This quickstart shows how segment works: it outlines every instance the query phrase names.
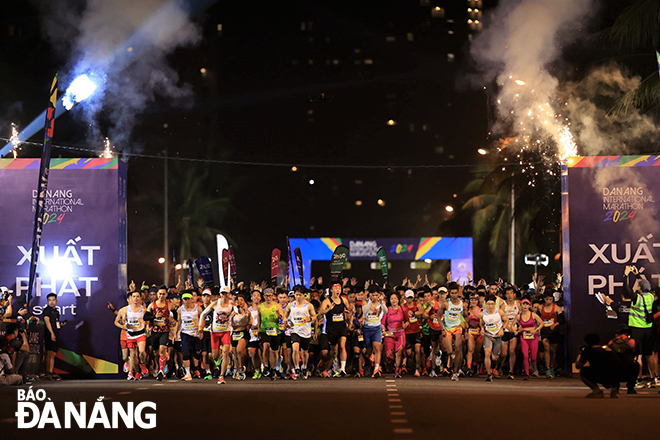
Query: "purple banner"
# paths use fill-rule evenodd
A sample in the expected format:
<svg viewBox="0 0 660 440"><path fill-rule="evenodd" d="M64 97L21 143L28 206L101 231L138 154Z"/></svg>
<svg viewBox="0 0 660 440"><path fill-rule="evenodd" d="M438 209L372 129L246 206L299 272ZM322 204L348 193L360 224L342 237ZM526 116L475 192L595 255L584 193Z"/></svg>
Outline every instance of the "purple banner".
<svg viewBox="0 0 660 440"><path fill-rule="evenodd" d="M52 292L57 294L61 321L68 321L61 330L62 346L55 363L55 371L77 377L90 377L118 373L119 355L119 330L113 325L114 315L107 310L108 300L118 308L125 304L126 275L126 165L120 162L111 169L66 169L65 165L51 166L43 224L43 229L33 296L29 306L35 316L41 316L46 305L46 295ZM3 225L3 232L0 236L0 283L14 290L14 311L27 301L31 250L32 223L37 196L34 184L40 170L28 167L35 159L0 160L0 218L8 219ZM71 163L85 163L94 159L70 159Z"/></svg>
<svg viewBox="0 0 660 440"><path fill-rule="evenodd" d="M565 298L565 312L568 323L569 341L569 361L574 361L585 334L591 332L599 333L604 342L610 339L620 325L616 319L607 319L605 307L593 295L599 292L609 296L616 301L620 301L623 290L625 265L636 265L651 283L652 287L658 286L660 278L660 226L657 201L660 197L660 167L629 167L601 166L592 168L584 167L564 167L563 190L563 254Z"/></svg>

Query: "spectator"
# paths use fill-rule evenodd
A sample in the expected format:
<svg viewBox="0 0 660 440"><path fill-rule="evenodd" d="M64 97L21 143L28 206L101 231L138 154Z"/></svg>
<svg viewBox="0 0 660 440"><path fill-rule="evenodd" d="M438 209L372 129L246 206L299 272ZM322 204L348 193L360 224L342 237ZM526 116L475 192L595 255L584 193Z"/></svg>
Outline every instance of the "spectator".
<svg viewBox="0 0 660 440"><path fill-rule="evenodd" d="M8 345L8 340L6 336L2 335L0 337L0 385L20 385L22 382L22 377L18 374L14 374L11 359L7 351Z"/></svg>

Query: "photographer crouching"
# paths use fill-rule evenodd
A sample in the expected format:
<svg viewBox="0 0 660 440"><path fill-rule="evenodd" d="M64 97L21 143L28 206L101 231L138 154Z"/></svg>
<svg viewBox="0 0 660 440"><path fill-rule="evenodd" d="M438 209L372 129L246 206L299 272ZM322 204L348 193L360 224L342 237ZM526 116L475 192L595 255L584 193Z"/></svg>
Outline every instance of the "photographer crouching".
<svg viewBox="0 0 660 440"><path fill-rule="evenodd" d="M575 365L580 369L580 379L593 391L585 396L589 398L603 398L604 394L599 384L610 390L610 398L617 398L621 381L627 383L627 394L636 394L634 387L639 366L633 359L634 350L633 346L635 342L623 335L619 335L606 346L601 346L599 334L591 333L584 336L585 344L582 348Z"/></svg>

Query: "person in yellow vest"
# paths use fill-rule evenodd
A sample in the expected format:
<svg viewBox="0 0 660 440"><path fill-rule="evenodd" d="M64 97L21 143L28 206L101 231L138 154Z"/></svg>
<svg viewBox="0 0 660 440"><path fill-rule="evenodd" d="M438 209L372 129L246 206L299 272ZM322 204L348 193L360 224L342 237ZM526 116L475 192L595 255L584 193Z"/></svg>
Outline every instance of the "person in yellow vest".
<svg viewBox="0 0 660 440"><path fill-rule="evenodd" d="M644 385L641 380L643 376L642 369L642 355L646 360L649 373L652 382L647 385L652 386L660 385L660 380L658 376L657 358L653 355L656 348L656 335L653 328L653 320L652 309L654 300L654 296L651 290L650 282L641 276L638 270L635 266L626 266L624 273L627 282L624 284L625 290L624 297L631 300L629 320L628 324L631 330L631 337L635 342L635 347L637 360L640 365L640 369L636 388L642 388ZM634 291L631 287L629 277L630 272L636 276L638 288Z"/></svg>

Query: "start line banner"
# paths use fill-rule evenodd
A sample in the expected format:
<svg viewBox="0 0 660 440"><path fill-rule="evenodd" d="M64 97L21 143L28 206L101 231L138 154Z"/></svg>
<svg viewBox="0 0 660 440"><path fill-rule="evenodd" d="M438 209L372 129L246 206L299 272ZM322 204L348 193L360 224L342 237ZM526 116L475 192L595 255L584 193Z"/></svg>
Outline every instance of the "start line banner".
<svg viewBox="0 0 660 440"><path fill-rule="evenodd" d="M660 281L660 219L658 211L660 196L660 155L646 156L609 156L568 158L562 169L562 207L563 261L565 312L568 325L568 359L573 363L586 333L597 332L605 345L619 328L618 320L607 317L605 308L595 297L595 293L603 293L619 303L622 299L621 294L624 290L624 268L635 264L655 289Z"/></svg>
<svg viewBox="0 0 660 440"><path fill-rule="evenodd" d="M60 330L61 346L55 362L55 372L77 378L108 377L119 373L119 330L114 325L114 315L107 310L108 300L118 308L124 305L127 280L126 163L115 159L52 159L51 163L36 281L29 310L39 318L47 305L46 294L57 293L60 320L67 323ZM40 159L0 159L0 218L4 219L0 236L0 285L7 285L13 292L13 308L15 312L25 304L29 275L32 233Z"/></svg>

